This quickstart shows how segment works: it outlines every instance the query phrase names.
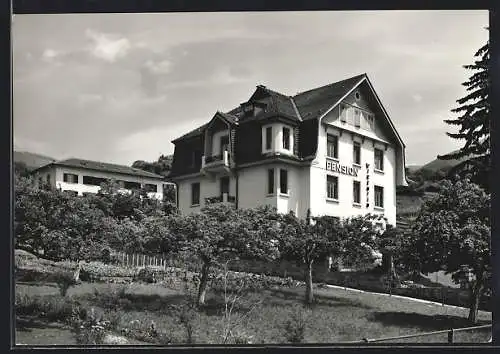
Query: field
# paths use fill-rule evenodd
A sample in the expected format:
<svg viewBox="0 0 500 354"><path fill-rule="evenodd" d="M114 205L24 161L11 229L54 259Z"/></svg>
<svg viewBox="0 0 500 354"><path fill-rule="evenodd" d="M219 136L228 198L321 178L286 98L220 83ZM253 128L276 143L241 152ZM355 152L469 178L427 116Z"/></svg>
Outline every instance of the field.
<svg viewBox="0 0 500 354"><path fill-rule="evenodd" d="M302 305L304 287L293 287L278 287L248 293L238 301L231 317L236 326L231 329L234 336L244 338L252 344L277 344L291 342L297 339L304 343L333 343L357 341L367 338L387 337L463 327L467 326L467 310L438 305L434 305L393 297L328 288L315 288L316 303L308 309ZM208 292L206 306L198 311L191 311L188 316L181 316L174 306L185 303L189 295L184 291L157 284L134 283L127 285L95 283L84 283L71 287L63 299L55 283L19 282L16 286L16 298L26 306L33 300L57 303L71 302L105 315L114 322L114 332L127 336L130 344L183 344L189 341L186 329L191 329L190 341L199 344L221 344L224 328L228 328L228 321L224 314L224 298L221 292ZM76 344L71 330L54 316L29 314L25 312L17 315L16 334L16 343L45 345L50 344ZM456 342L487 342L491 333L487 330L478 332L465 332L455 335ZM447 341L446 334L401 341L422 343ZM491 323L491 313L479 312L479 324ZM159 335L149 337L139 333L145 333L152 324Z"/></svg>

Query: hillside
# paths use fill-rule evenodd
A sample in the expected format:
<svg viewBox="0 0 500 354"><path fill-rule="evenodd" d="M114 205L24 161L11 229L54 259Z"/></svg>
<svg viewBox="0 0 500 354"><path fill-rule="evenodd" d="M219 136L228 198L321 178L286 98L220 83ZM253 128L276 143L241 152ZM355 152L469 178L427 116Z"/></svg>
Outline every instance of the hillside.
<svg viewBox="0 0 500 354"><path fill-rule="evenodd" d="M22 151L14 151L13 158L13 164L19 163L24 164L29 171L37 168L57 160L48 156Z"/></svg>
<svg viewBox="0 0 500 354"><path fill-rule="evenodd" d="M422 166L419 170L427 170L431 171L436 172L441 170L446 172L453 167L466 160L467 160L467 157L466 157L459 159L445 160L441 160L436 157L437 158L433 160ZM459 150L456 150L451 153L454 153L458 151Z"/></svg>

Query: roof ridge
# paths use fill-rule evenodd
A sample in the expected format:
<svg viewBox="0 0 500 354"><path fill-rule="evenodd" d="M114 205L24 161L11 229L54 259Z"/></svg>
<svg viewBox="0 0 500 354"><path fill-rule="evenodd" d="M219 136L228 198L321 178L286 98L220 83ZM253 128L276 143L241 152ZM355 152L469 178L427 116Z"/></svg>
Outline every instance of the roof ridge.
<svg viewBox="0 0 500 354"><path fill-rule="evenodd" d="M301 121L303 120L298 109L292 96L289 96L289 98L291 102L295 112L299 120Z"/></svg>
<svg viewBox="0 0 500 354"><path fill-rule="evenodd" d="M351 80L358 77L367 76L366 72L362 74L356 75L351 77L324 85L304 91L300 92L293 96L295 98L300 95L310 92L320 89L335 85L346 81Z"/></svg>

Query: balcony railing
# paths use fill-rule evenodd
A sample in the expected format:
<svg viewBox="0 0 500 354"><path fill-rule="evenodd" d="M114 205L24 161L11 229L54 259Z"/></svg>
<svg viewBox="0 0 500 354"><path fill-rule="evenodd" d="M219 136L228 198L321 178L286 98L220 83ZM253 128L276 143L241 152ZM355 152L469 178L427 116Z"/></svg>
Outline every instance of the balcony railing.
<svg viewBox="0 0 500 354"><path fill-rule="evenodd" d="M205 198L205 200L206 204L223 203L235 203L236 199L235 196L231 196L226 193L225 193L220 196L212 197Z"/></svg>
<svg viewBox="0 0 500 354"><path fill-rule="evenodd" d="M230 154L228 151L224 151L222 154L216 155L212 155L202 156L202 169L209 168L213 168L217 169L222 167L223 168L229 168L230 166Z"/></svg>

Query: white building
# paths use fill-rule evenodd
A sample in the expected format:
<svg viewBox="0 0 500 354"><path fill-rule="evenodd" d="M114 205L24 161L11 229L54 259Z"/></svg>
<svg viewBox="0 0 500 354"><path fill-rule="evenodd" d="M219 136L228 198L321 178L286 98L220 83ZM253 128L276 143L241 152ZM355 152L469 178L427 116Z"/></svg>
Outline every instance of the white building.
<svg viewBox="0 0 500 354"><path fill-rule="evenodd" d="M48 184L53 188L71 192L77 195L83 195L87 193L96 193L101 189L100 185L105 182L113 180L120 184L123 191L129 191L144 188L148 191L148 196L162 200L163 198L163 185L166 183L163 176L127 166L92 161L73 158L59 161L45 165L33 171L36 183L38 186L43 183Z"/></svg>
<svg viewBox="0 0 500 354"><path fill-rule="evenodd" d="M250 208L265 204L273 206L281 213L293 212L300 217L305 217L309 208L312 216L331 215L340 218L369 213L383 214L391 224L396 225L396 185L406 185L405 168L405 146L365 73L339 82L300 93L292 97L275 92L263 86L259 86L247 102L227 113L217 112L208 123L173 141L175 148L173 163L169 179L176 183L178 192L177 203L181 214L199 210L209 201L232 203L239 208Z"/></svg>

